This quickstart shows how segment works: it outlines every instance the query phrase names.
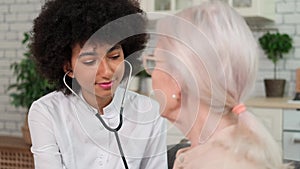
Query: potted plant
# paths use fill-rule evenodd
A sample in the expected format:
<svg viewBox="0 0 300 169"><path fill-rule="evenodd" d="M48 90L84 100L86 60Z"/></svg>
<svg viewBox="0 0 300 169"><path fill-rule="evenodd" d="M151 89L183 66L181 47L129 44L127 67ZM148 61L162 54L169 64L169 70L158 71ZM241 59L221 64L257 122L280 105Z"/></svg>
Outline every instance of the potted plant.
<svg viewBox="0 0 300 169"><path fill-rule="evenodd" d="M268 59L271 60L274 65L274 70L273 68L274 74L274 78L272 79L265 79L264 81L266 92L266 96L269 97L283 97L285 85L285 79L277 79L277 62L281 59L283 59L283 54L288 53L292 48L293 47L292 42L292 38L287 34L282 34L278 32L276 33L270 33L268 32L259 38L259 43L262 48L264 51Z"/></svg>
<svg viewBox="0 0 300 169"><path fill-rule="evenodd" d="M15 62L11 64L11 68L13 72L16 77L16 82L8 86L8 91L10 91L11 103L13 105L16 107L22 107L27 109L27 112L25 122L22 128L22 132L24 139L26 143L31 144L30 136L28 126L27 119L28 111L32 103L39 98L47 93L54 90L53 86L44 79L38 72L35 65L33 60L31 58L31 54L29 48L30 35L28 33L24 33L24 38L21 43L26 46L27 51L24 52L24 58L21 59L20 62Z"/></svg>

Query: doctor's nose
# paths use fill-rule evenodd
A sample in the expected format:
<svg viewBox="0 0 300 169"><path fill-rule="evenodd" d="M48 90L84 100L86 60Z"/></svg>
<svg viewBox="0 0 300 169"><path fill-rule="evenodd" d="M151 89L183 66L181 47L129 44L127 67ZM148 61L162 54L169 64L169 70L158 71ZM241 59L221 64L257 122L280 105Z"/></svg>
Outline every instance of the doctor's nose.
<svg viewBox="0 0 300 169"><path fill-rule="evenodd" d="M109 76L113 74L114 72L112 67L106 59L102 59L99 65L98 66L97 74L99 74L103 76Z"/></svg>

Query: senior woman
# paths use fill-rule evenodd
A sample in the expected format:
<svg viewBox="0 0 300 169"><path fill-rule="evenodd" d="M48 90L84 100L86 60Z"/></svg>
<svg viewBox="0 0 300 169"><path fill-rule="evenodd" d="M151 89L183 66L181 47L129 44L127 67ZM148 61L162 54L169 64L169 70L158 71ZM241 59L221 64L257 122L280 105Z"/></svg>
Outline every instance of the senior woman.
<svg viewBox="0 0 300 169"><path fill-rule="evenodd" d="M283 163L280 149L270 134L265 128L252 114L243 103L252 90L256 78L258 62L258 45L244 19L233 9L226 4L216 1L203 3L199 6L186 9L173 16L169 16L158 22L157 31L153 34L158 39L153 55L144 57L144 63L147 71L152 75L154 94L160 103L161 115L173 123L184 133L191 143L191 147L179 150L173 168L196 169L285 169L293 167Z"/></svg>

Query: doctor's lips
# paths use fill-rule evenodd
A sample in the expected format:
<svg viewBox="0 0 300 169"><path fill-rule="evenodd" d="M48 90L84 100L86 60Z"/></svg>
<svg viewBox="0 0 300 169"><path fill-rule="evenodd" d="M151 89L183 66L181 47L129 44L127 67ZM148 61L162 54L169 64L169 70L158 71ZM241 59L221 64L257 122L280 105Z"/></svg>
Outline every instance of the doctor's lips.
<svg viewBox="0 0 300 169"><path fill-rule="evenodd" d="M104 89L111 89L111 88L113 85L113 81L108 81L110 82L95 83L97 85Z"/></svg>

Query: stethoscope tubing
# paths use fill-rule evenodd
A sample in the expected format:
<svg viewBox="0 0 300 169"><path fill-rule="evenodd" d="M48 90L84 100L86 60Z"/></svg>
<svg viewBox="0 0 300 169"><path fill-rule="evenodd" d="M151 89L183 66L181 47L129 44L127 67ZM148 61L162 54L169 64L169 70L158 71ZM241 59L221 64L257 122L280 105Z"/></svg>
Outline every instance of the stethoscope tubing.
<svg viewBox="0 0 300 169"><path fill-rule="evenodd" d="M128 63L130 69L129 72L128 81L127 79L125 90L122 98L120 110L119 120L120 120L118 125L116 128L112 128L108 126L99 113L96 113L95 115L99 120L101 122L105 129L109 131L114 133L117 143L120 154L124 165L125 169L129 169L124 153L122 147L119 137L118 132L121 128L123 124L123 116L124 104L125 96L127 92L129 85L129 81L131 80L132 72L132 65L126 60L123 61L127 63ZM63 77L63 81L65 85L74 95L78 97L90 108L90 105L86 104L86 102L82 100L82 99L73 89L68 86L65 79L68 73L70 73L70 71L67 71Z"/></svg>

